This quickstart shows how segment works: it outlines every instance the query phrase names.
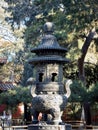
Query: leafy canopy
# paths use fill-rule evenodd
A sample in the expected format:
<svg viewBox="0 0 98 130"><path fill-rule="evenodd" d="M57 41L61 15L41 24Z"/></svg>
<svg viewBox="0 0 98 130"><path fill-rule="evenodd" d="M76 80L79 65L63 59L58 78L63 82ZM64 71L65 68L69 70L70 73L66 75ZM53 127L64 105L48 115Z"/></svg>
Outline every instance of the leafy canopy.
<svg viewBox="0 0 98 130"><path fill-rule="evenodd" d="M24 102L22 103L27 103L31 102L32 97L30 93L30 88L28 87L24 87L21 86L17 87L13 90L9 90L6 92L1 93L0 96L0 104L5 104L9 107L14 107L18 105L19 103Z"/></svg>

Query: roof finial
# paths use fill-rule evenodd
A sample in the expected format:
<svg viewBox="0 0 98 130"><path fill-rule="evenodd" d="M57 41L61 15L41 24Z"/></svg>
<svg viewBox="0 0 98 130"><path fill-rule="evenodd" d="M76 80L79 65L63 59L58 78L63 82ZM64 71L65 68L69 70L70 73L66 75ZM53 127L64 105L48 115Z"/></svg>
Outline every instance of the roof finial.
<svg viewBox="0 0 98 130"><path fill-rule="evenodd" d="M54 30L54 24L51 22L46 22L44 25L44 32L47 33L52 33Z"/></svg>

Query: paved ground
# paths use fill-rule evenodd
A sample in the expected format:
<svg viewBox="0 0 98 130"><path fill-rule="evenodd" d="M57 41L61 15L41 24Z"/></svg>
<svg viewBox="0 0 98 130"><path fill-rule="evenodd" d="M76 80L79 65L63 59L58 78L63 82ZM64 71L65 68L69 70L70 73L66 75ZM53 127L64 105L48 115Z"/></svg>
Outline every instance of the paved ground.
<svg viewBox="0 0 98 130"><path fill-rule="evenodd" d="M88 129L81 127L73 129L71 130L98 130L98 126L93 126L92 129ZM13 129L10 127L6 128L6 126L4 129L1 127L0 126L0 130L28 130L26 128L22 129L24 128L17 128Z"/></svg>

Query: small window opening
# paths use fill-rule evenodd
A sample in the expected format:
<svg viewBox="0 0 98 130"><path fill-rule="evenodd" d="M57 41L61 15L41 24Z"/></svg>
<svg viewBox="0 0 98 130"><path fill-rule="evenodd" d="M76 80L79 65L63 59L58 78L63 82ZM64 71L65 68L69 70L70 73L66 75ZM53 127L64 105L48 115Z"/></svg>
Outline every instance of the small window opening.
<svg viewBox="0 0 98 130"><path fill-rule="evenodd" d="M57 73L52 73L52 76L51 81L54 82L57 80Z"/></svg>
<svg viewBox="0 0 98 130"><path fill-rule="evenodd" d="M39 82L42 82L43 80L43 76L44 74L43 73L39 73Z"/></svg>

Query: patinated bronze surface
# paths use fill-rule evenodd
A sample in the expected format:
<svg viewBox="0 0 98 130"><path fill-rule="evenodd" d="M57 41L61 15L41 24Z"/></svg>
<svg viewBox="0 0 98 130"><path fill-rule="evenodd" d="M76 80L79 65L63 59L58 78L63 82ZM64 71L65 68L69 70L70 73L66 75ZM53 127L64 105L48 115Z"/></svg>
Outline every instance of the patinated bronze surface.
<svg viewBox="0 0 98 130"><path fill-rule="evenodd" d="M36 56L32 58L29 62L35 66L36 73L35 74L35 80L34 78L32 82L31 93L33 98L32 99L32 108L33 120L33 124L39 124L38 123L38 116L40 112L42 113L45 118L43 118L44 123L45 121L44 128L46 123L48 125L54 125L50 127L47 126L45 129L47 130L52 128L53 126L59 129L59 127L63 130L64 129L65 130L65 128L64 126L58 126L63 123L62 122L61 117L62 113L66 106L68 98L70 95L71 93L69 85L73 82L70 80L63 81L63 66L64 64L69 62L70 61L63 56L67 53L67 49L60 46L58 43L56 38L53 34L53 27L54 27L53 23L47 22L44 26L44 35L41 42L38 46L38 47L32 49L31 52L36 54ZM30 125L29 130L33 130L36 125L34 127L34 125L31 127ZM66 89L66 93L65 91Z"/></svg>

